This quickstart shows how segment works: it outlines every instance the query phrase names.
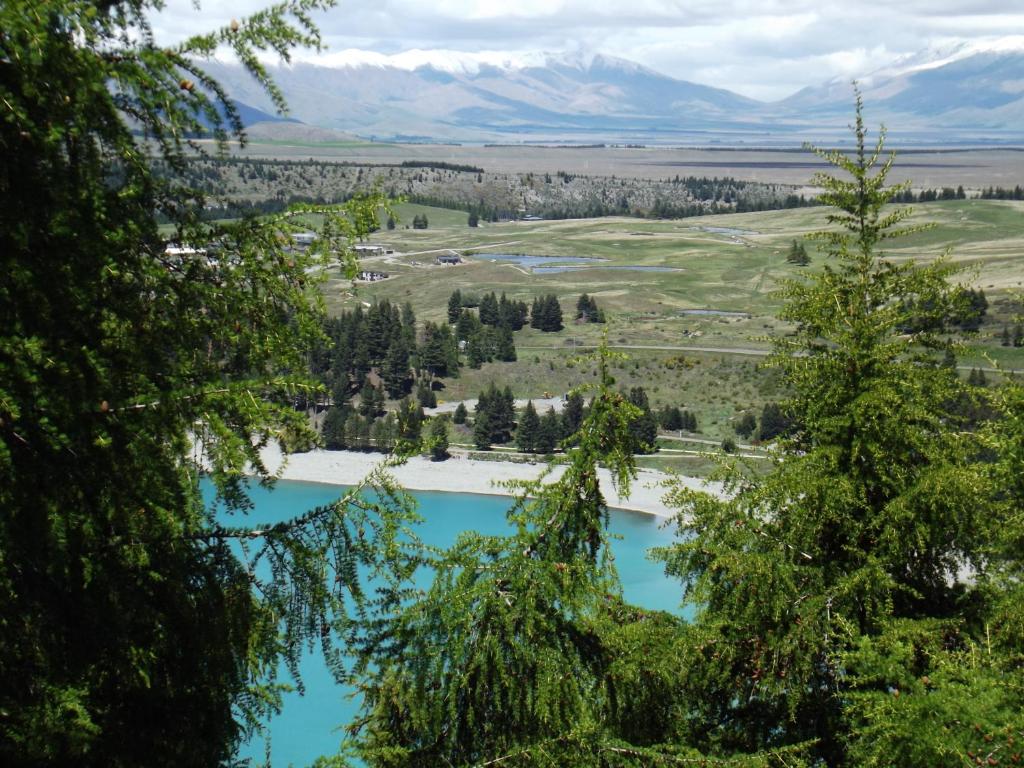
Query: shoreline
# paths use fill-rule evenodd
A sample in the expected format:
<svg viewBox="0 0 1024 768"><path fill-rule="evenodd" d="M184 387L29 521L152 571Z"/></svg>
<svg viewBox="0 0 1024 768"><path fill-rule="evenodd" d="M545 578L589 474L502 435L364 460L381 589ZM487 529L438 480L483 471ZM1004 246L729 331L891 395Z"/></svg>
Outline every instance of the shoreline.
<svg viewBox="0 0 1024 768"><path fill-rule="evenodd" d="M547 466L544 462L530 463L476 460L455 454L444 462L434 462L422 456L411 457L405 464L387 469L388 474L400 485L411 490L505 496L514 496L513 491L497 484L511 480L535 480ZM263 449L262 457L267 469L278 479L347 486L357 485L386 458L383 454L348 451L329 451L321 449L285 456L276 445ZM654 470L639 469L628 498L620 497L612 487L610 471L599 467L599 481L609 507L644 513L663 519L671 518L675 513L661 501L668 490L664 483L673 480L693 489L721 493L717 483L706 483L703 479L672 475ZM552 479L561 476L561 469L557 468L551 474Z"/></svg>

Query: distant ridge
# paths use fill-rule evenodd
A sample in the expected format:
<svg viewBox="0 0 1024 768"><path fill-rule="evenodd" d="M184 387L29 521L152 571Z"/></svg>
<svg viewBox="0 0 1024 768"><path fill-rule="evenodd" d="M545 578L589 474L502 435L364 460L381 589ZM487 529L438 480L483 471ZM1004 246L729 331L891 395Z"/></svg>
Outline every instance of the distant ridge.
<svg viewBox="0 0 1024 768"><path fill-rule="evenodd" d="M766 104L723 89L673 78L628 60L600 54L517 54L414 50L390 56L348 49L313 62L269 67L285 94L294 117L307 125L375 139L488 142L627 143L798 143L803 139L843 135L852 107L851 82L839 79L808 87L781 101ZM1024 143L1024 37L1008 37L983 45L967 45L922 52L859 78L870 121L884 121L894 129L894 136L915 137L930 143ZM214 61L207 66L245 110L245 124L282 122L266 98L238 66ZM304 141L340 141L334 137L298 139L300 132L264 127L265 137L275 133Z"/></svg>

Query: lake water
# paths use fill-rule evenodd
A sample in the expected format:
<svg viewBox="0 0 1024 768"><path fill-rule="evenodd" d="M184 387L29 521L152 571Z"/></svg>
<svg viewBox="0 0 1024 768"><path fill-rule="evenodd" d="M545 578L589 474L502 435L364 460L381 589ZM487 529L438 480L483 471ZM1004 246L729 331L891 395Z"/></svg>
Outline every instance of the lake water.
<svg viewBox="0 0 1024 768"><path fill-rule="evenodd" d="M758 234L760 232L731 227L709 226L697 226L696 229L706 232L731 236L739 237Z"/></svg>
<svg viewBox="0 0 1024 768"><path fill-rule="evenodd" d="M299 667L306 687L306 695L286 694L283 712L270 723L272 765L305 766L321 755L336 753L343 737L339 729L355 715L358 705L347 696L351 692L336 685L318 654L309 654ZM660 527L661 520L649 515L621 510L612 510L611 531L621 537L611 543L626 600L643 607L679 612L682 589L678 582L665 577L660 565L647 559L646 554L651 547L669 544L673 539L671 531ZM418 534L425 543L441 546L452 544L460 532L470 529L487 534L501 534L510 532L504 517L511 501L506 497L416 491L424 523L418 527ZM278 522L337 499L342 490L335 486L281 480L272 492L255 486L250 492L256 508L249 518L253 523ZM260 763L265 753L262 739L243 747L240 756ZM209 502L210 490L208 485L203 487Z"/></svg>
<svg viewBox="0 0 1024 768"><path fill-rule="evenodd" d="M538 256L518 254L478 253L470 256L477 261L498 261L514 263L520 266L530 268L552 264L573 264L605 261L595 257L574 257Z"/></svg>
<svg viewBox="0 0 1024 768"><path fill-rule="evenodd" d="M636 265L590 265L578 266L569 265L565 266L549 266L533 267L532 272L536 274L547 274L586 270L621 270L655 272L678 272L685 271L681 268L660 266Z"/></svg>
<svg viewBox="0 0 1024 768"><path fill-rule="evenodd" d="M679 314L684 315L711 316L737 317L746 318L752 316L746 312L711 309L701 308L696 309L689 309L679 310Z"/></svg>

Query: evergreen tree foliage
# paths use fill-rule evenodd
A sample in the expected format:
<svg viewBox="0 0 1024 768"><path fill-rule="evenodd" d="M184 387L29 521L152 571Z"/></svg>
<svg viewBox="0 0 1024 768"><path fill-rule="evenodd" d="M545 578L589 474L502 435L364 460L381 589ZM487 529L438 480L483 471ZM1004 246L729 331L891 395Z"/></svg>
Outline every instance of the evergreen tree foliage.
<svg viewBox="0 0 1024 768"><path fill-rule="evenodd" d="M419 362L422 368L426 369L431 375L436 377L457 376L458 370L458 354L457 343L448 325L437 325L428 321L425 325L424 332L424 339L419 352Z"/></svg>
<svg viewBox="0 0 1024 768"><path fill-rule="evenodd" d="M289 0L210 32L167 45L149 25L156 2L13 2L0 4L0 497L0 763L8 766L213 765L230 762L238 742L280 702L275 678L282 662L295 673L302 651L315 642L334 663L333 633L366 603L357 573L378 570L385 577L398 563L381 555L392 536L395 497L384 489L374 504L330 504L269 527L247 527L246 466L270 482L259 452L271 439L297 445L315 437L308 416L293 405L318 397L319 384L304 375L310 350L324 349L316 283L341 261L350 277L357 267L350 245L374 227L382 199L360 195L343 208L305 207L323 222L314 245L298 253L287 248L299 211L221 223L207 222L207 198L183 180L188 157L203 149L188 137L206 136L222 151L230 138L244 139L237 107L200 64L220 47L231 51L281 110L285 105L260 58L320 42L310 17L331 4L320 0ZM199 494L199 453L226 515L217 519Z"/></svg>
<svg viewBox="0 0 1024 768"><path fill-rule="evenodd" d="M536 766L609 766L673 764L700 757L687 747L655 748L667 727L657 697L671 687L677 665L658 661L680 629L673 617L633 611L621 603L618 578L607 555L607 509L596 479L598 462L608 465L623 493L634 475L627 424L637 414L624 398L610 391L602 364L602 388L580 431L579 446L569 457L560 480L525 484L509 516L511 534L491 537L468 531L436 560L433 586L363 635L359 665L365 681L362 715L353 728L356 754L371 766L497 765Z"/></svg>
<svg viewBox="0 0 1024 768"><path fill-rule="evenodd" d="M748 411L743 414L738 420L734 428L737 435L745 439L749 439L757 430L758 426L757 419L754 414Z"/></svg>
<svg viewBox="0 0 1024 768"><path fill-rule="evenodd" d="M810 264L810 258L807 253L806 248L803 242L795 239L792 242L786 258L787 262L799 266L806 266Z"/></svg>
<svg viewBox="0 0 1024 768"><path fill-rule="evenodd" d="M1020 728L1019 692L995 683L991 665L969 663L985 642L985 624L974 619L991 594L982 580L964 576L986 572L986 541L994 510L979 470L976 437L951 428L945 408L961 388L957 375L937 363L944 341L928 331L909 337L901 329L921 301L946 315L956 302L948 265L941 260L925 265L889 262L878 252L881 244L898 234L908 211L885 206L903 188L885 186L893 156L883 157L882 141L867 149L858 96L854 151L819 153L852 178L818 177L834 228L818 236L829 248L830 266L819 275L787 285L782 317L797 326L796 336L779 341L775 358L794 394L786 409L801 416L797 434L781 442L774 471L763 477L730 473L727 500L678 489L680 543L663 553L670 571L683 579L688 600L699 607L680 663L688 667L685 698L689 701L685 741L714 755L753 754L785 746L805 747L816 762L829 765L960 765L975 722L983 733L1002 726Z"/></svg>
<svg viewBox="0 0 1024 768"><path fill-rule="evenodd" d="M548 410L540 420L537 436L535 443L535 452L543 454L550 454L554 452L558 445L562 436L561 423L557 413L550 406Z"/></svg>
<svg viewBox="0 0 1024 768"><path fill-rule="evenodd" d="M500 361L507 362L515 362L517 359L517 355L512 332L508 327L500 326L497 330L495 336L495 358Z"/></svg>
<svg viewBox="0 0 1024 768"><path fill-rule="evenodd" d="M638 415L630 425L630 432L633 437L633 449L635 453L650 453L656 450L655 444L657 436L657 422L651 410L646 392L641 386L631 388L628 394L628 401L637 408Z"/></svg>
<svg viewBox="0 0 1024 768"><path fill-rule="evenodd" d="M497 326L499 321L499 306L497 298L493 292L486 294L481 298L479 308L479 320L484 325L493 326Z"/></svg>
<svg viewBox="0 0 1024 768"><path fill-rule="evenodd" d="M325 448L329 450L344 450L346 446L345 439L345 424L351 410L345 406L334 406L327 409L322 426L322 435Z"/></svg>
<svg viewBox="0 0 1024 768"><path fill-rule="evenodd" d="M423 408L437 408L437 403L436 394L428 382L421 379L418 384L416 395L419 405Z"/></svg>
<svg viewBox="0 0 1024 768"><path fill-rule="evenodd" d="M404 338L400 338L389 345L382 372L385 387L389 396L394 399L399 399L408 393L412 377L410 368L409 351Z"/></svg>
<svg viewBox="0 0 1024 768"><path fill-rule="evenodd" d="M792 421L786 414L781 405L775 402L768 402L763 407L757 432L758 439L762 441L770 441L786 434L792 425Z"/></svg>
<svg viewBox="0 0 1024 768"><path fill-rule="evenodd" d="M453 423L458 424L465 424L468 416L467 410L464 403L460 402L456 408L453 417Z"/></svg>
<svg viewBox="0 0 1024 768"><path fill-rule="evenodd" d="M432 461L442 461L449 458L448 422L447 418L438 416L432 419L430 424L429 437L429 447Z"/></svg>
<svg viewBox="0 0 1024 768"><path fill-rule="evenodd" d="M524 452L534 452L538 439L540 427L540 419L531 400L526 405L517 427L515 439L518 450Z"/></svg>
<svg viewBox="0 0 1024 768"><path fill-rule="evenodd" d="M665 406L660 412L658 418L659 425L664 429L668 431L678 431L683 429L685 424L682 411L676 406Z"/></svg>
<svg viewBox="0 0 1024 768"><path fill-rule="evenodd" d="M585 293L579 297L576 307L576 319L586 323L605 323L605 318L604 313L598 306L594 298Z"/></svg>
<svg viewBox="0 0 1024 768"><path fill-rule="evenodd" d="M531 312L531 327L547 332L554 332L562 330L563 326L562 312L556 296L552 293L541 297L535 298Z"/></svg>
<svg viewBox="0 0 1024 768"><path fill-rule="evenodd" d="M449 299L447 312L449 324L453 324L457 323L463 311L462 306L462 298L460 290L456 289L451 295Z"/></svg>
<svg viewBox="0 0 1024 768"><path fill-rule="evenodd" d="M580 429L585 415L584 397L577 389L569 393L564 405L562 413L562 434L564 438L570 438Z"/></svg>

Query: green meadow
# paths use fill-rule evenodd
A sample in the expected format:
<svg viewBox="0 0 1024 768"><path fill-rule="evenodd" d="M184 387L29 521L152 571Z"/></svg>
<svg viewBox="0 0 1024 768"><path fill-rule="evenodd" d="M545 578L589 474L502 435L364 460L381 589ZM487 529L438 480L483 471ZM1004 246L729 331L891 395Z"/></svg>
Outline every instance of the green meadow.
<svg viewBox="0 0 1024 768"><path fill-rule="evenodd" d="M732 434L732 421L748 408L758 412L765 402L785 396L774 373L761 365L771 339L790 330L775 317L781 305L779 290L787 280L802 280L829 261L813 241L805 241L812 264L800 268L785 260L792 241L827 226L823 207L671 220L624 218L508 222L469 228L465 212L399 203L395 230L381 230L370 239L395 253L365 260L365 268L389 273L385 282L353 284L333 274L323 289L330 312L337 312L379 299L411 303L420 320L443 321L451 291L474 295L495 291L530 303L535 295L557 294L566 320L563 331L548 334L527 327L515 335L520 359L515 363L491 363L477 370L463 368L460 378L448 380L441 399L472 397L491 381L511 385L517 397L538 397L593 380L593 367L572 361L607 334L608 342L630 357L617 365L616 376L622 386L644 385L654 406L677 405L696 412L703 436L717 441ZM1024 279L1024 202L961 200L916 205L909 225L923 229L891 243L887 253L893 260L947 258L964 270L959 276L963 283L984 289L991 305L980 332L961 339L960 365L1024 369L1024 349L1000 345L1002 326L1014 327L1021 306L1015 297ZM511 262L491 259L488 254L521 254L559 258L583 256L602 260L555 273L538 272ZM608 317L606 325L574 323L575 303L581 292L593 295ZM455 253L464 259L458 266L437 265L436 256ZM428 229L414 230L410 223L417 214L428 217ZM635 267L669 268L673 271L646 271ZM735 314L706 314L709 310Z"/></svg>

